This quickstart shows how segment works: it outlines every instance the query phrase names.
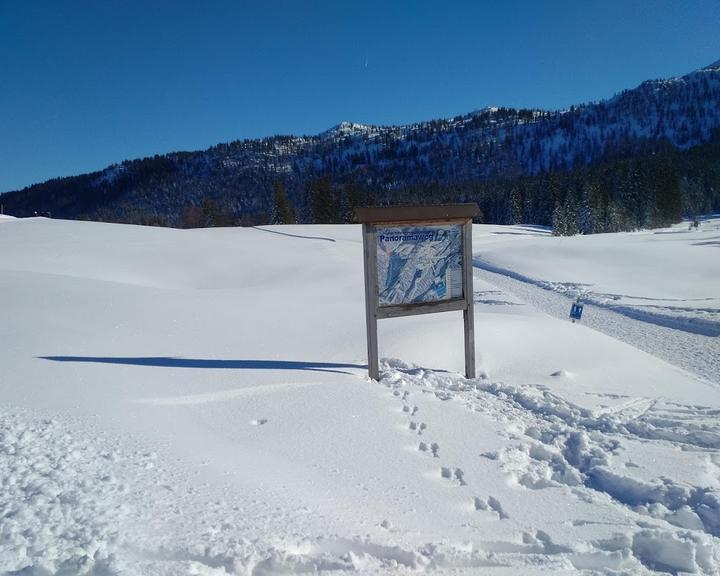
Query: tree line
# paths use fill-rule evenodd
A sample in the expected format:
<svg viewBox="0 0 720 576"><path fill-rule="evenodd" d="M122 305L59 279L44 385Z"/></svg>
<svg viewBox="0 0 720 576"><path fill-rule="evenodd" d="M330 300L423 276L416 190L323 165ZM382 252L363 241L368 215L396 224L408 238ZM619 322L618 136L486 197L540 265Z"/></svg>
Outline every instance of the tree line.
<svg viewBox="0 0 720 576"><path fill-rule="evenodd" d="M402 186L384 191L350 179L335 182L327 176L308 180L304 186L304 202L311 216L306 220L318 223L352 222L353 208L357 206L417 203L477 202L482 210L478 221L499 224L538 224L552 227L554 235L567 235L625 231L664 226L705 213L720 212L720 132L716 132L709 143L687 150L679 150L668 143L655 146L638 156L613 159L593 165L506 180L482 181L437 182ZM277 180L273 185L273 208L266 221L273 223L295 223L299 207L293 206L283 182Z"/></svg>

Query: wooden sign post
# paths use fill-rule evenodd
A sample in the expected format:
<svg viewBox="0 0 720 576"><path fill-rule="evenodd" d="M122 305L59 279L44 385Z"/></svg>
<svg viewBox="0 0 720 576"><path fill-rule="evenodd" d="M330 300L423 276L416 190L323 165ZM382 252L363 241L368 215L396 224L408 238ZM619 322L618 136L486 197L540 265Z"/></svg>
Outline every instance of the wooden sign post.
<svg viewBox="0 0 720 576"><path fill-rule="evenodd" d="M368 369L371 379L379 379L377 320L410 315L458 310L462 310L464 318L465 372L467 378L475 378L474 320L473 309L472 253L472 219L480 211L475 203L433 206L399 206L355 209L356 220L363 224L363 243L368 359Z"/></svg>

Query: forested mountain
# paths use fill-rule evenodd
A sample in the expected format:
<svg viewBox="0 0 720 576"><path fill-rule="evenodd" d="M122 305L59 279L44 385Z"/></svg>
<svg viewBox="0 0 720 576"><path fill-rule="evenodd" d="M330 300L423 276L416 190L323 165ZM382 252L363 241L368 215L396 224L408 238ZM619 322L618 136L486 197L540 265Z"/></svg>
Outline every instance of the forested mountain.
<svg viewBox="0 0 720 576"><path fill-rule="evenodd" d="M720 61L679 78L647 81L608 100L559 111L489 108L454 118L394 127L368 126L344 122L319 136L280 136L220 144L201 152L179 152L115 164L99 172L49 181L0 196L6 212L19 216L48 213L55 217L180 226L251 224L274 222L348 222L354 205L475 201L480 204L485 222L548 224L559 234L589 233L668 224L687 215L720 210Z"/></svg>

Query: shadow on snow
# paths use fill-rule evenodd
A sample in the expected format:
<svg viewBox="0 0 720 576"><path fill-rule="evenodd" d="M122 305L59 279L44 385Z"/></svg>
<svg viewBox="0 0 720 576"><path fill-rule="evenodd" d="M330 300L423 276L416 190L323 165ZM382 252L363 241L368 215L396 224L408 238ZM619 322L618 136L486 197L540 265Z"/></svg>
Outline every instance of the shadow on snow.
<svg viewBox="0 0 720 576"><path fill-rule="evenodd" d="M157 367L178 368L223 369L278 370L300 370L352 374L342 369L366 369L367 365L346 363L289 361L275 360L241 360L201 359L174 357L103 357L81 356L40 356L36 358L59 362L94 363Z"/></svg>

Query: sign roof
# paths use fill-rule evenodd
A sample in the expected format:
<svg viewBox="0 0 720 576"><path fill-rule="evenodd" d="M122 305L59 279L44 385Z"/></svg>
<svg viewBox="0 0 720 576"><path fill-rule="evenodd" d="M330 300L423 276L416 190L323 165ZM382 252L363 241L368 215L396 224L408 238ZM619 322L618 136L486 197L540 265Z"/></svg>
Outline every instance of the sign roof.
<svg viewBox="0 0 720 576"><path fill-rule="evenodd" d="M466 203L462 204L430 205L392 206L355 208L355 220L360 223L373 223L454 219L471 219L479 213L479 206L474 203Z"/></svg>

